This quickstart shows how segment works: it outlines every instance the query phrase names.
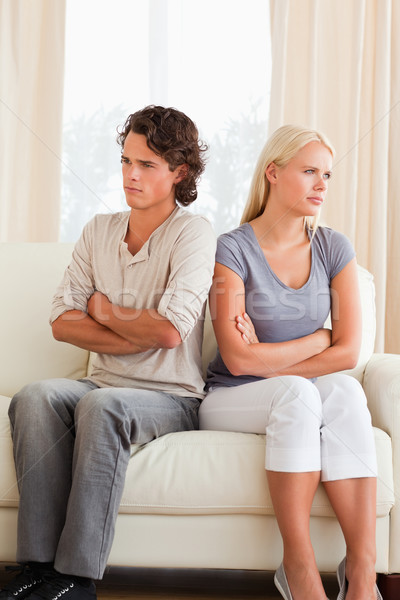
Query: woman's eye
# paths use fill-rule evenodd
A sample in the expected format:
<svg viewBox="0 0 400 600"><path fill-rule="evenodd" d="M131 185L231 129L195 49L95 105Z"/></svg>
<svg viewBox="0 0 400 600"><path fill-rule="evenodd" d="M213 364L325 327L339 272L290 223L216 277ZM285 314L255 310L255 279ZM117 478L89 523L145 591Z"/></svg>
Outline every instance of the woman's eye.
<svg viewBox="0 0 400 600"><path fill-rule="evenodd" d="M332 174L330 173L325 173L324 175L324 179L329 180L331 178Z"/></svg>
<svg viewBox="0 0 400 600"><path fill-rule="evenodd" d="M314 172L314 170L312 169L308 169L304 172L307 173L313 174Z"/></svg>

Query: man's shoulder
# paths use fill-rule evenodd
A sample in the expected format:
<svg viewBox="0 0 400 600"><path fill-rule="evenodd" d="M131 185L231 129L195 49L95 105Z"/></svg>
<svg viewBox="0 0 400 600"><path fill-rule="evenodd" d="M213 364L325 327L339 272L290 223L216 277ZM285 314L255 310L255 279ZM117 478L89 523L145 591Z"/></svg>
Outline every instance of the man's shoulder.
<svg viewBox="0 0 400 600"><path fill-rule="evenodd" d="M122 212L108 213L99 213L93 216L91 220L87 223L86 228L101 228L106 229L109 227L121 226L125 226L126 222L129 218L129 211L120 211Z"/></svg>
<svg viewBox="0 0 400 600"><path fill-rule="evenodd" d="M110 213L100 213L93 216L84 227L82 234L81 239L87 242L94 239L99 240L103 238L109 238L115 235L120 236L125 229L126 231L127 224L129 217L129 211L124 212Z"/></svg>
<svg viewBox="0 0 400 600"><path fill-rule="evenodd" d="M181 207L177 207L172 216L166 229L166 233L173 233L174 235L178 235L182 232L192 232L193 235L197 234L209 237L210 238L215 238L215 234L212 226L209 220L204 215L192 213Z"/></svg>
<svg viewBox="0 0 400 600"><path fill-rule="evenodd" d="M178 206L176 210L174 211L173 220L177 222L183 223L187 223L204 222L208 224L211 229L211 224L209 220L205 216L201 214L193 213L186 209Z"/></svg>

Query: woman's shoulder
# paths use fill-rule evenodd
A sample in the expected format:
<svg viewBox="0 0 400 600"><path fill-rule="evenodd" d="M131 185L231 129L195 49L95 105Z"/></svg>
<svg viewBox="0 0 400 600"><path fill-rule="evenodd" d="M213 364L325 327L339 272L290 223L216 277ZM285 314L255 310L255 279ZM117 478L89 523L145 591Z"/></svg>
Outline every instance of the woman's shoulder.
<svg viewBox="0 0 400 600"><path fill-rule="evenodd" d="M234 229L228 232L221 234L218 238L218 244L224 246L228 248L241 248L245 245L249 245L251 242L251 236L252 230L251 226L247 222Z"/></svg>
<svg viewBox="0 0 400 600"><path fill-rule="evenodd" d="M320 226L315 233L313 240L318 248L321 259L331 279L355 256L355 251L351 242L345 234L328 227Z"/></svg>
<svg viewBox="0 0 400 600"><path fill-rule="evenodd" d="M334 245L339 245L343 244L347 245L351 243L346 235L338 231L326 226L319 226L316 231L314 237L323 245L327 247Z"/></svg>
<svg viewBox="0 0 400 600"><path fill-rule="evenodd" d="M250 267L248 266L252 263L254 254L253 249L252 229L250 225L246 223L229 232L223 233L218 237L216 257L217 262L226 266L235 271L245 282Z"/></svg>

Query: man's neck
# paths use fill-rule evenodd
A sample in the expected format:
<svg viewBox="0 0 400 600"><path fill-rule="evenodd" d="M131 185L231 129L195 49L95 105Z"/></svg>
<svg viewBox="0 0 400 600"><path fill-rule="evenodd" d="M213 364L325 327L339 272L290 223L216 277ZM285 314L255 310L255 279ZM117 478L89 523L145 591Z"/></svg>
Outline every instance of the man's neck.
<svg viewBox="0 0 400 600"><path fill-rule="evenodd" d="M152 211L132 209L131 210L127 232L125 237L125 241L128 245L128 249L133 255L137 253L146 242L154 231L164 223L170 216L177 206L174 206L170 211Z"/></svg>

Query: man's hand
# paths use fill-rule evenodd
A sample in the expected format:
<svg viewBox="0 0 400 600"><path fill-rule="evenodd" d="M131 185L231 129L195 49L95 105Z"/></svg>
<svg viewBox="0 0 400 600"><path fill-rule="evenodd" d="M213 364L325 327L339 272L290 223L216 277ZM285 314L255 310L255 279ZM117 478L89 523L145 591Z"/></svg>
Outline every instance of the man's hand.
<svg viewBox="0 0 400 600"><path fill-rule="evenodd" d="M87 306L87 311L90 316L99 323L106 324L103 322L107 320L107 311L112 305L107 296L102 293L98 291L95 291L88 301Z"/></svg>
<svg viewBox="0 0 400 600"><path fill-rule="evenodd" d="M52 324L52 329L53 335L56 340L72 344L76 346L93 352L117 355L135 354L141 351L137 344L133 344L107 327L99 323L86 312L76 310L72 310L64 313L57 318Z"/></svg>
<svg viewBox="0 0 400 600"><path fill-rule="evenodd" d="M159 314L156 309L136 309L112 304L104 293L95 291L88 301L87 307L88 315L96 322L114 332L125 339L136 348L136 352L142 352L153 349L166 348L174 348L182 342L179 331L164 317Z"/></svg>

